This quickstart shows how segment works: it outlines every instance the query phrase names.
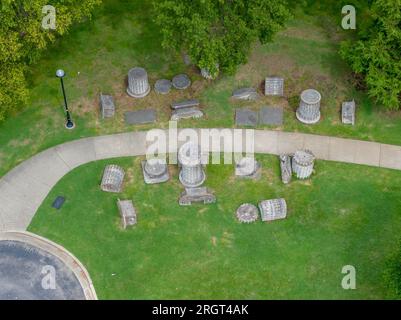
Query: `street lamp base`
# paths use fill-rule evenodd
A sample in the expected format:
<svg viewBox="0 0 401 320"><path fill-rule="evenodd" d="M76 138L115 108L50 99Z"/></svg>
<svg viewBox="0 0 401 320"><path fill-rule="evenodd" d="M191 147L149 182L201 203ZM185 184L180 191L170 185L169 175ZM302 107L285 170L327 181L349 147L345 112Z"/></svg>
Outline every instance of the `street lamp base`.
<svg viewBox="0 0 401 320"><path fill-rule="evenodd" d="M71 121L67 122L65 125L66 129L69 129L70 130L75 128L75 124Z"/></svg>

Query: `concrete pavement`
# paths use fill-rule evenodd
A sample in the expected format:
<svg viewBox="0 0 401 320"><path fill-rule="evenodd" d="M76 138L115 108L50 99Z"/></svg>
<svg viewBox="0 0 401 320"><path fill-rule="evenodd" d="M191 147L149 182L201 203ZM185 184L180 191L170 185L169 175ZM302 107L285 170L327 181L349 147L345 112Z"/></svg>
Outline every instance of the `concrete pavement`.
<svg viewBox="0 0 401 320"><path fill-rule="evenodd" d="M88 162L117 157L145 155L147 147L146 138L147 132L131 132L119 134L87 138L65 143L46 150L36 155L17 166L0 179L0 231L15 230L26 230L40 205L57 182L67 173L75 168ZM318 159L351 163L401 170L401 146L388 145L379 143L308 134L265 130L255 130L255 153L274 154L289 153L303 148L311 150Z"/></svg>
<svg viewBox="0 0 401 320"><path fill-rule="evenodd" d="M0 299L3 300L74 300L97 300L96 292L89 274L86 269L76 257L63 247L49 240L34 234L24 231L20 232L8 232L0 233L0 264L1 268L0 277ZM43 274L43 269L45 266L54 268L55 274L55 287L52 291L42 287L42 282L44 277L49 274L49 269Z"/></svg>

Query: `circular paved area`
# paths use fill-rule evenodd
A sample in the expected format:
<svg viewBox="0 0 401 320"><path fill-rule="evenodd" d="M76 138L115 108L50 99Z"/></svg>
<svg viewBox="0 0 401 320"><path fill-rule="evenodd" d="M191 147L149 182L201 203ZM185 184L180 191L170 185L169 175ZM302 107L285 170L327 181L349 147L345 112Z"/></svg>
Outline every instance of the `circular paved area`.
<svg viewBox="0 0 401 320"><path fill-rule="evenodd" d="M85 300L84 292L76 276L60 259L49 253L30 244L13 240L1 240L0 245L0 300Z"/></svg>

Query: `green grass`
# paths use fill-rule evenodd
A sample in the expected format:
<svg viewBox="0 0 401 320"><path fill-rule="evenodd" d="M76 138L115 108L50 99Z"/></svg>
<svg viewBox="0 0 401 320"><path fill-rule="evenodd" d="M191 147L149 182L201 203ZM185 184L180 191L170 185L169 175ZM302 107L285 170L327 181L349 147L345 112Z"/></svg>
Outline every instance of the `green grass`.
<svg viewBox="0 0 401 320"><path fill-rule="evenodd" d="M318 161L312 179L304 182L294 180L288 186L280 182L278 158L271 156L258 156L263 168L261 181L235 180L233 165L208 165L206 185L214 190L217 197L217 204L180 207L177 202L181 190L175 166L170 168L172 177L169 182L158 185L144 185L139 158L124 158L95 162L79 167L64 177L53 189L36 214L29 230L63 245L80 259L88 269L100 299L182 299L186 298L277 299L365 299L394 298L393 293L386 288L383 278L385 262L397 246L401 224L401 172L355 165ZM239 224L235 218L235 211L241 203L257 201L285 196L289 209L287 219L270 223ZM124 166L127 174L123 195L101 192L99 186L104 166L110 162ZM121 229L116 202L117 198L133 200L138 212L138 225L125 231ZM355 266L357 273L357 290L345 290L341 289L342 267L349 264ZM60 212L51 208L51 203L58 194L68 198Z"/></svg>
<svg viewBox="0 0 401 320"><path fill-rule="evenodd" d="M214 127L234 127L234 108L248 104L237 104L229 99L233 89L242 85L260 85L265 76L272 74L284 75L288 100L264 98L249 107L258 108L264 104L279 104L285 107L285 125L275 129L307 132L376 141L401 145L401 113L385 113L362 93L355 91L350 83L350 70L340 58L337 52L339 40L348 35L326 17L306 15L298 11L287 29L279 34L273 43L262 46L256 44L247 64L240 67L235 76L224 75L212 83L202 80L194 67L185 67L179 54L163 49L158 28L152 20L151 1L105 0L103 6L96 10L92 20L78 25L49 49L38 63L31 67L29 78L31 93L29 106L0 125L0 177L19 163L42 150L63 142L83 137L159 127L166 127L170 115L169 104L175 100L192 97L200 98L206 114L205 119L181 121L179 126ZM189 73L194 83L191 89L161 97L153 93L143 100L131 99L125 93L125 78L129 69L137 64L147 68L152 85L158 78L172 78L175 74L183 72ZM300 91L314 86L323 93L322 119L318 125L306 126L294 119ZM157 108L159 120L155 125L139 126L126 126L123 121L123 112L148 107ZM62 67L68 72L65 81L68 99L77 128L72 131L65 130L61 94L58 81L54 74L56 69ZM114 119L103 121L99 119L98 96L101 91L115 95L117 105L117 113ZM338 118L341 101L356 97L358 107L356 127L343 126Z"/></svg>

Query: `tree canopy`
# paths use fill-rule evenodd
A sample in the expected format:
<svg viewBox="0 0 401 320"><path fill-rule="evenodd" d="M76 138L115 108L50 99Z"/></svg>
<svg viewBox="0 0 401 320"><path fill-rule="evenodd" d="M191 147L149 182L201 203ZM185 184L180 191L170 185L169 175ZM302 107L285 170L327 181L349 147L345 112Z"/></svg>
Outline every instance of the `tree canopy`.
<svg viewBox="0 0 401 320"><path fill-rule="evenodd" d="M368 9L368 14L363 14L364 17L370 19L362 24L358 24L358 17L363 16L357 13L357 21L358 37L357 41L347 41L342 44L341 53L342 57L349 63L354 72L364 75L368 90L369 95L373 97L387 108L393 110L398 110L401 106L401 0L374 0Z"/></svg>
<svg viewBox="0 0 401 320"><path fill-rule="evenodd" d="M25 78L28 65L36 60L49 43L53 42L57 36L65 34L71 26L73 24L89 16L94 7L102 1L100 0L2 0L0 4L0 121L3 120L9 111L25 104L27 100L28 94ZM55 8L56 14L56 29L46 29L42 27L42 21L46 16L46 10L43 14L43 7L47 5L51 5Z"/></svg>
<svg viewBox="0 0 401 320"><path fill-rule="evenodd" d="M238 65L246 62L249 51L252 43L257 39L264 43L271 41L275 33L281 29L290 17L290 13L284 0L267 1L263 0L194 0L190 1L184 0L163 0L155 2L156 16L156 23L160 26L163 37L163 46L187 52L193 62L201 68L207 69L212 76L217 76L218 68L231 74L235 71Z"/></svg>

